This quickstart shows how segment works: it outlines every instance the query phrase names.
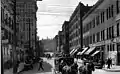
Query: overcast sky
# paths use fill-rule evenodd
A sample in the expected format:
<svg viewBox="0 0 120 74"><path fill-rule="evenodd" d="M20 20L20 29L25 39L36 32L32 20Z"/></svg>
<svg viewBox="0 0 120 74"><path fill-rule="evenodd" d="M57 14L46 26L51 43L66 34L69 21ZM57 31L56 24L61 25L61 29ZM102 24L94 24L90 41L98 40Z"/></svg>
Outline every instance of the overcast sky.
<svg viewBox="0 0 120 74"><path fill-rule="evenodd" d="M54 35L57 35L59 30L61 30L62 26L62 25L66 19L67 22L68 21L71 15L80 1L86 5L87 3L89 6L94 4L99 0L41 0L43 1L38 1L37 3L38 7L37 16L37 25L38 31L37 29L38 34L37 34L40 38L41 39L43 38L44 39L48 37L48 38L52 38L56 36Z"/></svg>

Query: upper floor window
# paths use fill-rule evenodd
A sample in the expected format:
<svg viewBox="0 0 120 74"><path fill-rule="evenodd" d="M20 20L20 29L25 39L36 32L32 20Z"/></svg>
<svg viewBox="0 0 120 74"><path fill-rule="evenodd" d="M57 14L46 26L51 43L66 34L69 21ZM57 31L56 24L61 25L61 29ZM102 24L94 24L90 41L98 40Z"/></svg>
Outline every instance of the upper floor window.
<svg viewBox="0 0 120 74"><path fill-rule="evenodd" d="M120 12L119 7L119 0L117 0L116 3L116 8L117 14Z"/></svg>
<svg viewBox="0 0 120 74"><path fill-rule="evenodd" d="M119 26L120 26L118 22L117 24L117 36L119 36L120 35L120 31L118 30L120 30Z"/></svg>

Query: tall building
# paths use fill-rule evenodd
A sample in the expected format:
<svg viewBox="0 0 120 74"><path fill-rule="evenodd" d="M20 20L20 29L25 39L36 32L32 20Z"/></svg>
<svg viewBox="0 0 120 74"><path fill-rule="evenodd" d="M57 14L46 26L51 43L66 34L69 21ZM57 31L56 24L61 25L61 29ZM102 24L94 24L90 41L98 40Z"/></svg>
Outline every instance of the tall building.
<svg viewBox="0 0 120 74"><path fill-rule="evenodd" d="M1 43L2 47L1 45L2 52L3 56L2 54L3 58L3 62L4 66L6 67L3 68L7 68L7 66L4 65L7 65L6 62L10 61L9 62L13 61L12 60L12 51L13 47L12 49L13 45L14 47L13 43L14 29L13 31L14 23L14 18L13 13L14 15L13 7L14 5L11 0L1 0L1 32L2 30L1 35L2 35L1 38Z"/></svg>
<svg viewBox="0 0 120 74"><path fill-rule="evenodd" d="M67 21L65 21L62 26L63 36L63 50L65 54L69 54L69 22Z"/></svg>
<svg viewBox="0 0 120 74"><path fill-rule="evenodd" d="M63 43L64 42L63 38L64 40L63 31L59 31L58 34L58 50L56 51L61 52L63 52Z"/></svg>
<svg viewBox="0 0 120 74"><path fill-rule="evenodd" d="M99 59L104 60L108 58L111 58L112 59L112 63L115 64L120 64L120 0L99 0L94 6L83 18L83 40L84 40L83 44L84 46L88 46L91 48L87 50L84 54L88 55L89 56L94 57L94 61L95 60Z"/></svg>
<svg viewBox="0 0 120 74"><path fill-rule="evenodd" d="M37 31L35 30L37 30L36 25L37 18L36 17L36 13L38 8L37 7L36 0L15 0L17 1L16 4L16 12L19 17L19 21L16 22L17 25L19 25L19 31L17 35L18 37L18 41L19 41L18 45L24 48L29 49L29 45L30 45L30 49L35 49L36 38L37 36L36 37L37 33L36 35Z"/></svg>
<svg viewBox="0 0 120 74"><path fill-rule="evenodd" d="M71 53L73 51L71 50L76 50L76 51L80 48L81 48L80 44L81 46L80 42L81 44L81 38L80 34L81 32L81 28L80 24L81 26L80 21L80 16L84 16L89 10L92 6L87 6L89 5L86 6L82 3L80 2L74 11L70 18L69 23L69 48ZM80 10L81 12L84 14L80 14Z"/></svg>

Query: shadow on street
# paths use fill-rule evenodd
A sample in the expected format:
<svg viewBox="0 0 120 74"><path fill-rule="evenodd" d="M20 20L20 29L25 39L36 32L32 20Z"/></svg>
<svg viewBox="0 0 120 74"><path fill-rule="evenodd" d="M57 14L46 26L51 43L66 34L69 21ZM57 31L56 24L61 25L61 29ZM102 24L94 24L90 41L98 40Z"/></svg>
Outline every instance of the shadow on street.
<svg viewBox="0 0 120 74"><path fill-rule="evenodd" d="M43 65L44 71L41 69L38 71L39 64L38 63L34 65L34 69L32 70L25 71L19 74L35 74L39 73L52 72L51 68L52 70L52 65L46 62L43 62Z"/></svg>

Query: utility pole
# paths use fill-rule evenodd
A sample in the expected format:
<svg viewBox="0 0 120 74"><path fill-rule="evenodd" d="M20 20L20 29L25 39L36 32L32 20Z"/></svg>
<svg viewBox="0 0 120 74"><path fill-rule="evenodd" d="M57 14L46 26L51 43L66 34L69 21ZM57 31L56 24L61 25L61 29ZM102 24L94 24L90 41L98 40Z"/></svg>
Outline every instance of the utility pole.
<svg viewBox="0 0 120 74"><path fill-rule="evenodd" d="M17 41L16 37L17 39L16 34L16 0L13 0L14 6L14 11L13 9L14 13L14 21L13 28L14 32L13 41L13 52L12 50L13 54L13 74L16 74L17 72L17 64L16 66L17 62L17 58L16 49L17 43L16 39Z"/></svg>
<svg viewBox="0 0 120 74"><path fill-rule="evenodd" d="M81 5L81 1L80 4L80 10L79 8L80 12L80 23L79 21L80 29L80 44L82 50L83 47L83 24L82 17L83 15L81 9L82 9Z"/></svg>

